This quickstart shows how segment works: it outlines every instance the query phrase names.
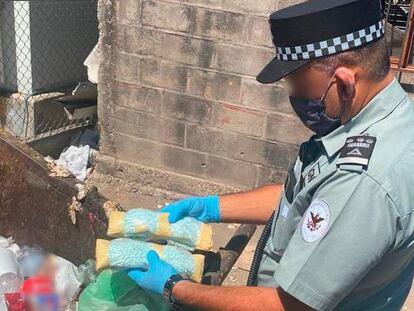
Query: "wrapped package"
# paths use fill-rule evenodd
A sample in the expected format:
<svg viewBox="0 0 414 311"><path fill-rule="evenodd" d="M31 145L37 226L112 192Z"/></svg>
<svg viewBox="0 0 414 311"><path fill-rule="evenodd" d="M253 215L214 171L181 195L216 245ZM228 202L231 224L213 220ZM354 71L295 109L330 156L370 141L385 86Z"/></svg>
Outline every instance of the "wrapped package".
<svg viewBox="0 0 414 311"><path fill-rule="evenodd" d="M168 223L168 213L162 213L145 209L133 209L126 212L112 211L109 216L108 235L112 237L125 237L148 241L151 240L166 240L170 244L174 244L192 250L196 249L205 250L210 250L212 247L212 227L193 218L185 218L173 224Z"/></svg>
<svg viewBox="0 0 414 311"><path fill-rule="evenodd" d="M199 254L194 254L182 248L170 245L161 245L125 238L121 238L110 241L98 239L96 245L96 266L98 271L109 267L124 268L137 268L148 269L147 255L149 251L153 250L157 252L161 259L172 265L181 275L185 275L197 282L201 281L204 269L204 256Z"/></svg>

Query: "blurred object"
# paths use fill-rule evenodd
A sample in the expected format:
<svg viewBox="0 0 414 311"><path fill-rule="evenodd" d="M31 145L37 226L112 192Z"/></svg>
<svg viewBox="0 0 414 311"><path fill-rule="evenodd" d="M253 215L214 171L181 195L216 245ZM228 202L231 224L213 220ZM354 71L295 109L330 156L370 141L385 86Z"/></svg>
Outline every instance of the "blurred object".
<svg viewBox="0 0 414 311"><path fill-rule="evenodd" d="M21 301L19 297L19 291L23 281L22 273L15 254L11 250L4 248L0 247L0 311L8 310L7 309L15 311L22 310L24 309L19 309L21 306Z"/></svg>
<svg viewBox="0 0 414 311"><path fill-rule="evenodd" d="M95 282L91 283L82 293L80 296L78 308L79 311L152 311L166 311L170 309L164 302L162 297L157 295L147 293L136 285L128 276L125 271L121 271L108 269L103 271L97 278Z"/></svg>
<svg viewBox="0 0 414 311"><path fill-rule="evenodd" d="M21 290L22 294L25 304L25 311L59 311L59 298L55 291L53 282L50 278L43 276L36 276L28 279L24 282Z"/></svg>
<svg viewBox="0 0 414 311"><path fill-rule="evenodd" d="M21 267L24 278L28 278L37 274L40 270L45 261L46 256L40 247L33 247L23 246L18 257L18 261Z"/></svg>

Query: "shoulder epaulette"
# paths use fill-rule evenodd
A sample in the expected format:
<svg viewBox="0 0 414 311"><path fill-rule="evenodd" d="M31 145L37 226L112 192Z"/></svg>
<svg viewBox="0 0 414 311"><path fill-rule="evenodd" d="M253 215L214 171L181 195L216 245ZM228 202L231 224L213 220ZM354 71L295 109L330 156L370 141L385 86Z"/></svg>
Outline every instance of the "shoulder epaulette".
<svg viewBox="0 0 414 311"><path fill-rule="evenodd" d="M373 151L376 141L376 137L365 135L358 136L348 137L345 144L342 148L337 164L338 165L348 164L359 165L367 167Z"/></svg>

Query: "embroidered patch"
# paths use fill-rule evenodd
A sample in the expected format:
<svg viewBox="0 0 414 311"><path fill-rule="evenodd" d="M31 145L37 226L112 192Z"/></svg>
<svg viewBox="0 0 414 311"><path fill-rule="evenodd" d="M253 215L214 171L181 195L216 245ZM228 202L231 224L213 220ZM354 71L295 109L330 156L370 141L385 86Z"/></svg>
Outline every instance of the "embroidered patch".
<svg viewBox="0 0 414 311"><path fill-rule="evenodd" d="M310 169L303 173L302 177L304 182L304 184L305 186L315 179L315 178L319 176L320 172L320 166L318 161L317 163L310 168Z"/></svg>
<svg viewBox="0 0 414 311"><path fill-rule="evenodd" d="M371 156L376 142L376 138L371 136L364 135L362 136L358 136L350 137L347 139L345 144L341 151L340 157L337 162L337 165L346 164L355 164L359 165L368 166L369 161Z"/></svg>
<svg viewBox="0 0 414 311"><path fill-rule="evenodd" d="M303 217L302 224L302 235L303 239L307 242L313 242L321 238L326 232L328 228L331 216L330 212L330 208L328 204L325 200L321 199L315 199L306 211Z"/></svg>

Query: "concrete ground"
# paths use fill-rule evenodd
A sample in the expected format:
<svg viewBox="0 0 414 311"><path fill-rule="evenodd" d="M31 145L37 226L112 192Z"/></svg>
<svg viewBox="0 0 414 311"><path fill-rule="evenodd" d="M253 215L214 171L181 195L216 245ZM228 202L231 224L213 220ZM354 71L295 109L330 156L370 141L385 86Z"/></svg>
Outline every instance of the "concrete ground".
<svg viewBox="0 0 414 311"><path fill-rule="evenodd" d="M184 196L182 194L176 193L172 193L126 182L120 179L101 175L98 173L94 172L87 181L88 184L97 186L101 194L102 194L112 201L120 203L123 208L127 209L139 207L154 209L163 205L168 202L176 200ZM247 281L250 266L256 245L263 229L262 225L256 231L253 237L225 280L223 284L229 286L245 285ZM214 250L224 246L235 231L239 225L227 224L214 224ZM413 288L402 310L407 311L414 311L414 288Z"/></svg>

